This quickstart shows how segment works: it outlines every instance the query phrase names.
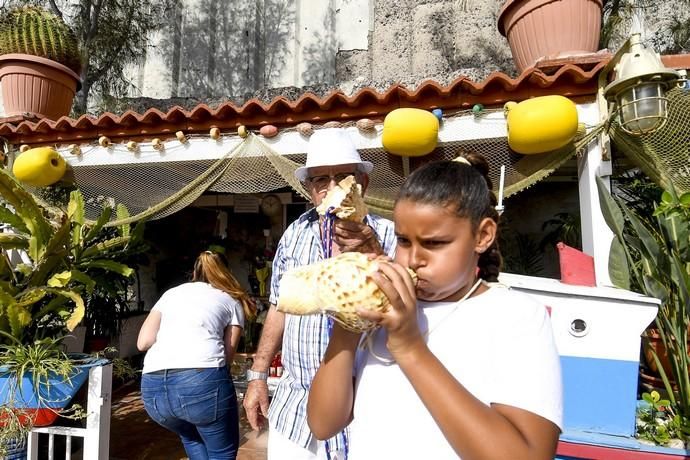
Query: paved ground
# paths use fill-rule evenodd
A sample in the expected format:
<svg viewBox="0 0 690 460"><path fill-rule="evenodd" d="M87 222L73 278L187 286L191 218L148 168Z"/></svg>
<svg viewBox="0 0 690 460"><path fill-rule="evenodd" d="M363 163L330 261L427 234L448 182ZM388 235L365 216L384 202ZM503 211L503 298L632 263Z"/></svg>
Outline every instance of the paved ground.
<svg viewBox="0 0 690 460"><path fill-rule="evenodd" d="M110 460L180 460L187 459L181 443L178 437L149 419L143 407L139 392L138 385L132 385L128 388L114 393L112 408L110 446ZM239 409L241 413L240 428L241 439L238 460L266 460L266 452L267 432L259 435L250 428L244 418L243 410Z"/></svg>

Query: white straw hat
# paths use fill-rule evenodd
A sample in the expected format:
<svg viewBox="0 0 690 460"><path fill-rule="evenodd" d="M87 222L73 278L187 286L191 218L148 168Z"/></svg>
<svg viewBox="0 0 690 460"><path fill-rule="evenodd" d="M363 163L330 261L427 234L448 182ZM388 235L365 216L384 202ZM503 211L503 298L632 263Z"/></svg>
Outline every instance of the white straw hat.
<svg viewBox="0 0 690 460"><path fill-rule="evenodd" d="M295 169L295 175L298 180L303 181L307 180L307 172L309 168L325 166L333 166L351 164L357 164L360 171L367 173L371 172L373 168L372 162L362 160L360 155L346 131L340 128L328 128L315 131L309 139L306 162L305 166Z"/></svg>

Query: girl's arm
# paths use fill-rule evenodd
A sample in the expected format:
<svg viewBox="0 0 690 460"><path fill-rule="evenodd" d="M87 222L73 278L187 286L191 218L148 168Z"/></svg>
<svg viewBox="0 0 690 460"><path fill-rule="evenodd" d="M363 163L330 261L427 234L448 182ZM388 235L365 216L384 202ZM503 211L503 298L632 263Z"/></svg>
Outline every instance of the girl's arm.
<svg viewBox="0 0 690 460"><path fill-rule="evenodd" d="M161 313L157 310L152 310L145 320L140 330L137 341L137 347L141 352L146 351L155 343L161 320Z"/></svg>
<svg viewBox="0 0 690 460"><path fill-rule="evenodd" d="M387 329L388 335L387 347L456 453L465 460L505 458L530 460L553 459L560 429L550 421L528 411L511 406L498 404L487 406L476 398L451 374L428 348L419 330L416 320L416 304L414 285L403 267L396 264L380 262L380 272L371 276L391 300L392 306L385 314L359 311L360 316L380 323Z"/></svg>
<svg viewBox="0 0 690 460"><path fill-rule="evenodd" d="M466 460L503 458L539 460L553 459L560 429L550 421L528 411L511 406L498 404L487 406L477 399L457 381L423 343L402 353L398 353L394 356L400 367L429 411L446 438L459 456Z"/></svg>
<svg viewBox="0 0 690 460"><path fill-rule="evenodd" d="M224 335L224 343L226 363L228 367L231 365L238 345L242 334L242 327L235 325L229 325L225 328Z"/></svg>
<svg viewBox="0 0 690 460"><path fill-rule="evenodd" d="M335 435L347 426L352 419L354 385L352 376L356 350L361 335L344 330L336 322L333 329L333 333L323 360L312 382L309 394L307 410L309 428L317 439L327 439Z"/></svg>

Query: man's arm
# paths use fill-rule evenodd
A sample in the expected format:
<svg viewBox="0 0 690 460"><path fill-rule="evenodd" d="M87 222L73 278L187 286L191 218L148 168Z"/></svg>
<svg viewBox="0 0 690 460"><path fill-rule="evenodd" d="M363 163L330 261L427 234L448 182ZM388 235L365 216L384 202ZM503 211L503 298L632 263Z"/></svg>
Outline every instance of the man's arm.
<svg viewBox="0 0 690 460"><path fill-rule="evenodd" d="M281 345L284 328L285 320L284 314L276 309L275 305L271 305L265 321L257 350L251 370L258 372L267 372L271 362ZM268 387L265 378L249 381L243 404L250 424L254 430L259 430L264 428L266 419L268 415L269 400L268 395Z"/></svg>
<svg viewBox="0 0 690 460"><path fill-rule="evenodd" d="M260 372L264 372L268 371L271 362L281 345L285 320L284 313L277 311L276 306L271 304L263 328L257 351L254 357L254 363L251 370Z"/></svg>

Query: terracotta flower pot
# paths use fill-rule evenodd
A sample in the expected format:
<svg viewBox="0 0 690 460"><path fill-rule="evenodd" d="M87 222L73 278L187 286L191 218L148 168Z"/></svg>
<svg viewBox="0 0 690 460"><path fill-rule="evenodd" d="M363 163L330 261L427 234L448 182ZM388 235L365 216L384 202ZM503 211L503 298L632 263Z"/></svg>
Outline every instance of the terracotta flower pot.
<svg viewBox="0 0 690 460"><path fill-rule="evenodd" d="M62 116L69 115L75 94L81 85L79 75L67 67L54 61L36 56L24 54L5 54L0 57L0 80L6 116L25 115L56 120Z"/></svg>
<svg viewBox="0 0 690 460"><path fill-rule="evenodd" d="M650 327L645 332L643 336L643 348L646 364L653 373L659 374L658 367L654 359L653 354L655 351L668 378L672 380L672 369L670 359L666 348L658 331L654 328ZM690 357L690 346L688 354Z"/></svg>
<svg viewBox="0 0 690 460"><path fill-rule="evenodd" d="M580 54L589 54L597 51L601 26L602 0L507 0L499 12L498 23L499 32L507 38L509 43L516 66L520 72L532 66L541 58L555 59Z"/></svg>

